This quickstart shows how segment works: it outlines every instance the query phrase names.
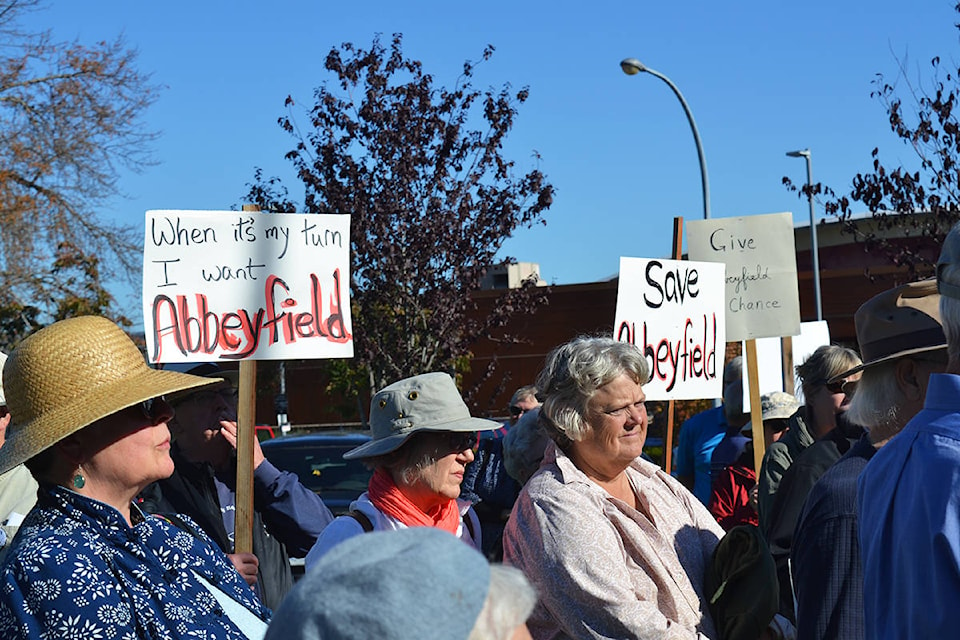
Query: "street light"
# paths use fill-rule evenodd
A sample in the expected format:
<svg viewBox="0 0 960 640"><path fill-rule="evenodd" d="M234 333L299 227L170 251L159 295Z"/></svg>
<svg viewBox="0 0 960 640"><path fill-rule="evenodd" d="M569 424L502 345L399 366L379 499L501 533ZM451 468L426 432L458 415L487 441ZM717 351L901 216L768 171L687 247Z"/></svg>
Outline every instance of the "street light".
<svg viewBox="0 0 960 640"><path fill-rule="evenodd" d="M681 103L693 134L697 149L701 175L704 219L710 219L710 206L708 177L705 158L698 130L689 106L677 86L666 76L646 66L635 58L626 58L620 62L621 69L628 75L635 75L642 72L648 73L664 81L673 91Z"/></svg>
<svg viewBox="0 0 960 640"><path fill-rule="evenodd" d="M822 304L821 297L817 231L815 221L815 213L814 198L812 190L812 166L810 149L804 149L802 150L787 152L786 156L795 158L802 157L806 159L807 185L809 207L812 261L816 310L818 321L823 319L822 314Z"/></svg>

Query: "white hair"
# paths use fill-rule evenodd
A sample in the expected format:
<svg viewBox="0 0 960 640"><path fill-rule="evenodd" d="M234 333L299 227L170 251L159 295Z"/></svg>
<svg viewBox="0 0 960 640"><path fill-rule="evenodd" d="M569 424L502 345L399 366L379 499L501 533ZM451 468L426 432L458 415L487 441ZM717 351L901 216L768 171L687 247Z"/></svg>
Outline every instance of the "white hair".
<svg viewBox="0 0 960 640"><path fill-rule="evenodd" d="M869 431L897 433L904 425L900 417L902 407L907 399L896 378L896 369L899 358L864 368L846 414L847 419Z"/></svg>
<svg viewBox="0 0 960 640"><path fill-rule="evenodd" d="M510 640L515 630L526 621L537 602L536 592L522 572L514 567L494 563L490 568L490 579L488 593L482 609L467 640Z"/></svg>

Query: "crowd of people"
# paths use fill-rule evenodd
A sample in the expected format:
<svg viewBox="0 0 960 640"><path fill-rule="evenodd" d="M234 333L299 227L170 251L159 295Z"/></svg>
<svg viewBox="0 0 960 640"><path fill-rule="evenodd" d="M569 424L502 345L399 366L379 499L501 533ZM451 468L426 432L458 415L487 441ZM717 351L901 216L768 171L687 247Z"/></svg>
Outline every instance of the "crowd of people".
<svg viewBox="0 0 960 640"><path fill-rule="evenodd" d="M215 638L305 640L348 638L524 639L582 638L827 639L942 637L951 634L960 582L960 508L953 481L960 473L960 225L945 240L935 279L896 286L864 302L855 315L858 349L824 344L796 367L800 393L772 392L761 397L759 430L743 409L743 360L733 357L723 369L723 402L681 425L675 477L645 457L647 359L635 346L604 337L579 337L550 351L535 384L517 389L506 424L471 415L450 375L431 371L397 381L373 394L369 410L370 440L343 455L364 462L373 472L366 491L338 518L293 474L273 466L253 441L253 552L235 550L237 402L235 375L210 363L151 368L130 338L113 322L93 315L57 322L25 338L5 359L0 394L0 638ZM305 576L295 584L289 557L305 558ZM761 468L754 469L754 446L765 446Z"/></svg>

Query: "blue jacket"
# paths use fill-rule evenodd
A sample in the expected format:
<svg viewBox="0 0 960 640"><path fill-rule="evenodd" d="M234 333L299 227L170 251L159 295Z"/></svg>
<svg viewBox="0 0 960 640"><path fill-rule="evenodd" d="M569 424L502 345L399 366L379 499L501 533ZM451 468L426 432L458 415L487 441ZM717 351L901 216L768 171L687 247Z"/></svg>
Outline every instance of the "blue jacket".
<svg viewBox="0 0 960 640"><path fill-rule="evenodd" d="M861 474L858 485L859 538L863 565L865 630L867 638L904 640L954 637L960 627L960 461L960 375L934 373L930 378L924 407L901 432L875 454Z"/></svg>

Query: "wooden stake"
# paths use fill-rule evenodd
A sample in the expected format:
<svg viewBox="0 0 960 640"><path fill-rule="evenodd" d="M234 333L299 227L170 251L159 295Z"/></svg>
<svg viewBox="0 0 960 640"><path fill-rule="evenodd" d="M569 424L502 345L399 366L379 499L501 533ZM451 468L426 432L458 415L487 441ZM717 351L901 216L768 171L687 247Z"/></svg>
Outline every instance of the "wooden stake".
<svg viewBox="0 0 960 640"><path fill-rule="evenodd" d="M783 387L784 391L793 395L795 394L795 378L793 362L792 336L781 337L782 368L783 380Z"/></svg>
<svg viewBox="0 0 960 640"><path fill-rule="evenodd" d="M758 478L761 469L763 457L766 449L765 443L759 387L758 365L756 339L745 340L747 373L750 392L751 417L753 437L753 447L755 468Z"/></svg>
<svg viewBox="0 0 960 640"><path fill-rule="evenodd" d="M235 553L252 553L253 521L253 440L256 436L255 431L256 396L256 360L242 360L239 365L237 459L235 530L235 538L234 549ZM259 207L255 205L243 205L243 211L259 211Z"/></svg>
<svg viewBox="0 0 960 640"><path fill-rule="evenodd" d="M672 470L672 456L673 442L674 420L674 400L670 399L668 402L667 415L667 421L664 445L664 471L669 475ZM673 227L673 259L678 260L682 259L682 241L683 221L683 217L675 217Z"/></svg>

